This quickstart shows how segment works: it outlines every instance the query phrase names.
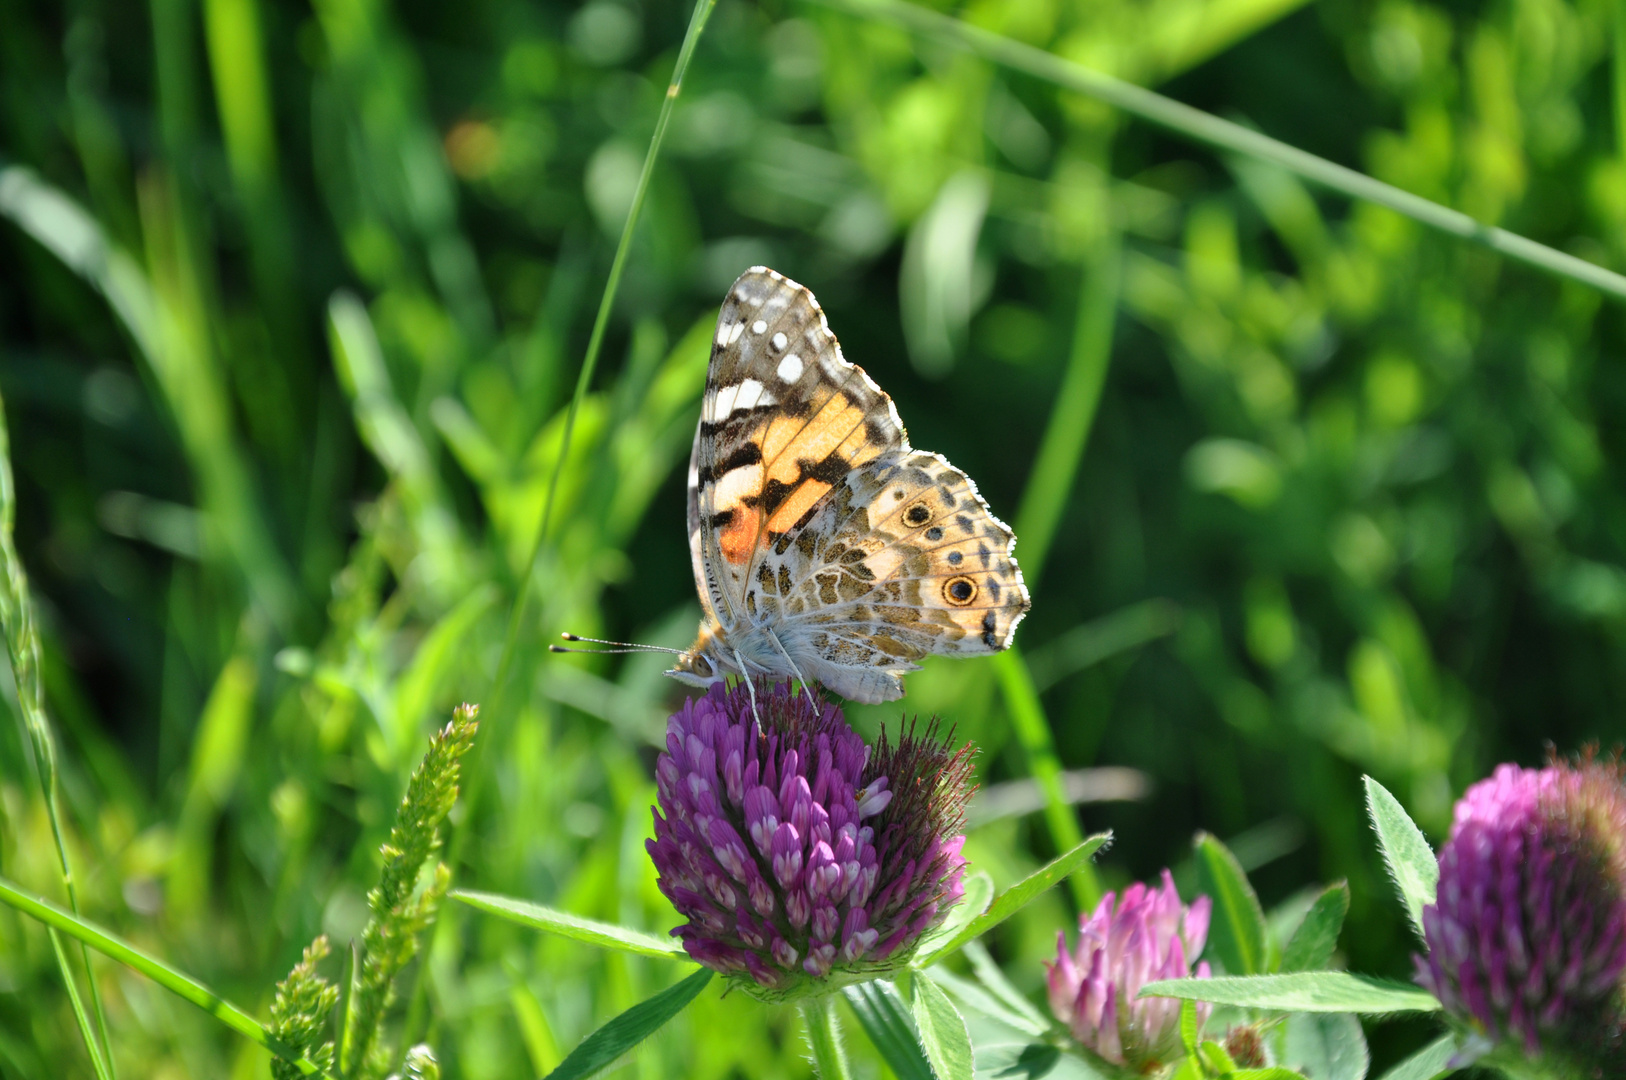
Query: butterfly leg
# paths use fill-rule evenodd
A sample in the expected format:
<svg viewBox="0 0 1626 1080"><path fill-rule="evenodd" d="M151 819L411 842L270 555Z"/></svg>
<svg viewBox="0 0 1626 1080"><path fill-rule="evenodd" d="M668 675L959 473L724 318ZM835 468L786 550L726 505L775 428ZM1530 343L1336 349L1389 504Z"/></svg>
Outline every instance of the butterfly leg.
<svg viewBox="0 0 1626 1080"><path fill-rule="evenodd" d="M743 659L737 650L733 650L735 659L741 673L741 677L746 685L755 723L758 730L762 729L762 724L754 689L754 681Z"/></svg>
<svg viewBox="0 0 1626 1080"><path fill-rule="evenodd" d="M807 680L798 669L780 640L772 630L765 627L766 633L785 660L795 678L801 685L804 695L810 692L810 685Z"/></svg>

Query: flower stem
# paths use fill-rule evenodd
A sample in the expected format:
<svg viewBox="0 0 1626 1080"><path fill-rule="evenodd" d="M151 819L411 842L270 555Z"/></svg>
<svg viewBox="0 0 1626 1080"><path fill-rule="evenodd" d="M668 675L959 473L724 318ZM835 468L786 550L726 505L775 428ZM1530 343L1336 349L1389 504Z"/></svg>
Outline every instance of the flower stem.
<svg viewBox="0 0 1626 1080"><path fill-rule="evenodd" d="M840 1027L835 1008L835 996L828 994L801 1000L799 1008L807 1028L807 1035L817 1076L822 1080L850 1080L850 1073L841 1039Z"/></svg>

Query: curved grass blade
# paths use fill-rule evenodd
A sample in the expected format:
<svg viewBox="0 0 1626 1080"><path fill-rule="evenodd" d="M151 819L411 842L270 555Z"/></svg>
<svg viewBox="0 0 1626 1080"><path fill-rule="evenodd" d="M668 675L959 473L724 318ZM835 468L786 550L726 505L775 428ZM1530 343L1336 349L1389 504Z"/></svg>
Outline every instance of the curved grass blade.
<svg viewBox="0 0 1626 1080"><path fill-rule="evenodd" d="M591 1034L548 1076L548 1080L577 1080L594 1075L608 1066L667 1023L692 1001L709 982L714 973L710 969L700 968L681 981L627 1010Z"/></svg>
<svg viewBox="0 0 1626 1080"><path fill-rule="evenodd" d="M1434 902L1438 883L1438 861L1426 839L1398 801L1383 785L1369 776L1364 778L1371 821L1378 836L1383 856L1420 939L1424 937L1423 908Z"/></svg>
<svg viewBox="0 0 1626 1080"><path fill-rule="evenodd" d="M1523 236L1477 221L1468 215L1149 90L1071 62L1053 54L902 0L817 0L822 3L859 16L879 19L967 50L996 63L1106 103L1193 142L1273 164L1326 189L1384 207L1434 229L1481 246L1555 276L1587 284L1618 300L1626 300L1626 277Z"/></svg>
<svg viewBox="0 0 1626 1080"><path fill-rule="evenodd" d="M923 967L939 960L989 931L1018 912L1034 899L1057 883L1073 874L1110 840L1111 833L1103 833L1090 837L998 896L984 913L971 920L945 944L917 962Z"/></svg>
<svg viewBox="0 0 1626 1080"><path fill-rule="evenodd" d="M1150 982L1139 992L1141 997L1158 996L1277 1011L1379 1014L1438 1011L1441 1005L1431 994L1415 986L1336 970L1278 975L1176 979Z"/></svg>
<svg viewBox="0 0 1626 1080"><path fill-rule="evenodd" d="M472 891L454 890L448 896L467 905L525 926L594 945L643 955L688 960L687 955L679 943L640 931L584 918L525 901L499 895Z"/></svg>
<svg viewBox="0 0 1626 1080"><path fill-rule="evenodd" d="M221 1022L277 1056L295 1065L304 1075L324 1075L317 1066L274 1037L253 1017L200 982L82 918L16 886L0 877L0 901L76 939L103 954L139 972L165 988L202 1009Z"/></svg>

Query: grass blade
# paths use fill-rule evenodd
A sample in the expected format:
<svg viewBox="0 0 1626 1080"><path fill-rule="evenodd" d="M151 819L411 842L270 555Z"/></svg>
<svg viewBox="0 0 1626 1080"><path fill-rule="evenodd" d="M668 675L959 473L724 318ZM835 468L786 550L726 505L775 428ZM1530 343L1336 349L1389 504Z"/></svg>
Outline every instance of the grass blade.
<svg viewBox="0 0 1626 1080"><path fill-rule="evenodd" d="M1420 939L1424 938L1423 909L1434 902L1438 880L1438 861L1422 833L1392 794L1374 779L1365 776L1368 809L1385 861Z"/></svg>
<svg viewBox="0 0 1626 1080"><path fill-rule="evenodd" d="M200 982L171 967L163 961L81 918L0 878L0 901L78 940L83 944L139 972L178 996L199 1007L225 1025L281 1058L294 1064L306 1075L320 1074L318 1067L276 1039L254 1018Z"/></svg>
<svg viewBox="0 0 1626 1080"><path fill-rule="evenodd" d="M1151 982L1142 989L1140 997L1169 997L1249 1008L1301 1012L1381 1014L1436 1011L1442 1006L1431 994L1413 985L1337 971L1327 971L1274 975L1176 979Z"/></svg>
<svg viewBox="0 0 1626 1080"><path fill-rule="evenodd" d="M1468 215L1149 90L1071 62L1053 54L901 0L817 0L855 15L879 19L966 49L989 60L1103 102L1193 142L1270 163L1332 191L1384 207L1443 233L1471 242L1555 276L1587 284L1618 300L1626 300L1626 276L1511 232L1477 221Z"/></svg>
<svg viewBox="0 0 1626 1080"><path fill-rule="evenodd" d="M710 969L701 968L686 978L626 1011L590 1035L549 1075L548 1080L576 1080L593 1075L610 1065L673 1018L697 996L715 974Z"/></svg>
<svg viewBox="0 0 1626 1080"><path fill-rule="evenodd" d="M947 942L918 963L923 967L939 960L988 932L1015 914L1058 882L1072 875L1109 841L1111 833L1102 833L1085 840L995 898L986 911L971 920Z"/></svg>
<svg viewBox="0 0 1626 1080"><path fill-rule="evenodd" d="M1067 368L1018 512L1016 532L1021 539L1021 561L1030 589L1038 582L1062 513L1068 502L1095 415L1110 360L1120 281L1120 253L1117 235L1109 231L1095 243L1085 266L1072 347ZM1057 851L1076 848L1084 838L1061 779L1062 768L1031 672L1013 647L998 657L997 672L1029 770L1045 795L1045 820ZM1071 885L1078 906L1087 910L1098 901L1101 889L1088 862L1081 862Z"/></svg>
<svg viewBox="0 0 1626 1080"><path fill-rule="evenodd" d="M1045 793L1045 818L1053 844L1070 853L1086 842L1074 811L1065 791L1060 760L1055 751L1048 722L1030 673L1017 647L1013 645L992 658L1011 715L1012 723L1027 758L1027 769ZM1101 890L1093 869L1086 860L1079 863L1068 880L1076 903L1082 909L1090 909L1099 901Z"/></svg>
<svg viewBox="0 0 1626 1080"><path fill-rule="evenodd" d="M518 924L602 947L662 958L688 959L681 945L672 939L659 937L636 930L584 918L522 900L483 892L456 890L448 895L469 906L507 919Z"/></svg>

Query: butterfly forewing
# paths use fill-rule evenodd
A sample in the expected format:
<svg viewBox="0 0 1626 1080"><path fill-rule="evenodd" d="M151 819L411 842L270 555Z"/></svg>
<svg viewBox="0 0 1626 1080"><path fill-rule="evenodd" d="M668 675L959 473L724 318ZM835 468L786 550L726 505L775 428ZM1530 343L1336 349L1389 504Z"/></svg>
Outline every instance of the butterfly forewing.
<svg viewBox="0 0 1626 1080"><path fill-rule="evenodd" d="M811 292L771 270L759 266L743 274L731 289L720 312L691 464L689 523L697 583L724 627L750 616L744 610L745 590L753 565L773 539L807 518L819 500L856 467L890 449L907 448L904 432L889 398L861 370L845 360Z"/></svg>

